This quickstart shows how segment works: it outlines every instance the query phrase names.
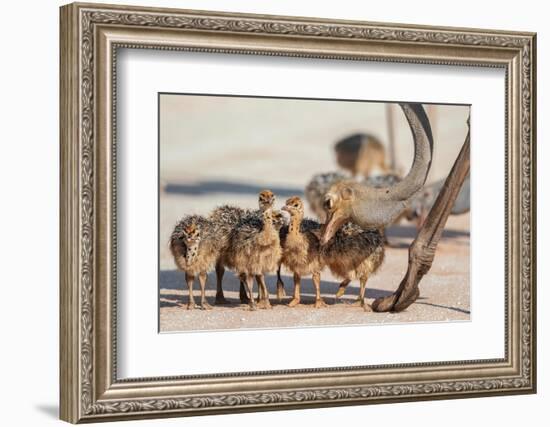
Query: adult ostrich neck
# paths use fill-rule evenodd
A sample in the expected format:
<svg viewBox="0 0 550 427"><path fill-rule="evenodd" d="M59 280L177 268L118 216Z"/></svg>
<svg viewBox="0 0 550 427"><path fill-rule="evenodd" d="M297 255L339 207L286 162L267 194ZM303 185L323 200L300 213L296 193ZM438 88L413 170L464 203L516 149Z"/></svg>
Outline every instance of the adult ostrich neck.
<svg viewBox="0 0 550 427"><path fill-rule="evenodd" d="M421 104L400 104L409 124L413 136L414 146L414 159L410 170L406 177L398 183L387 189L386 194L387 199L397 201L406 200L423 187L431 166L433 149L433 138L430 124L426 112Z"/></svg>
<svg viewBox="0 0 550 427"><path fill-rule="evenodd" d="M422 188L427 178L431 165L433 149L433 138L429 121L426 112L421 104L400 104L411 129L414 145L414 159L410 170L404 179L398 183L386 188L374 188L370 187L356 188L356 197L351 207L353 220L363 227L377 227L391 224L403 211L406 207L409 199Z"/></svg>
<svg viewBox="0 0 550 427"><path fill-rule="evenodd" d="M410 171L402 181L392 186L384 188L378 188L370 187L352 180L341 181L333 184L325 196L325 206L327 210L327 221L323 228L321 243L326 244L342 224L350 220L367 229L384 227L394 222L403 211L407 208L409 199L423 187L431 166L433 146L433 138L428 118L421 104L408 104L400 104L412 133L414 144L414 159Z"/></svg>

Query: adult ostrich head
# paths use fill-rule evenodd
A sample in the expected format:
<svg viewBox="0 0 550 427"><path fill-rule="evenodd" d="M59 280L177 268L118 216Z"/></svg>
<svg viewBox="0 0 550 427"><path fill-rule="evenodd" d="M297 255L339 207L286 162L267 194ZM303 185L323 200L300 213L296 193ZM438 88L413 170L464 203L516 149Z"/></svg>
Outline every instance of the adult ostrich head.
<svg viewBox="0 0 550 427"><path fill-rule="evenodd" d="M400 105L409 124L413 136L414 146L414 158L412 166L406 177L401 181L389 187L381 188L373 188L354 181L346 180L335 183L326 194L324 201L324 207L327 213L327 221L324 227L321 242L323 244L327 243L341 225L348 221L352 221L364 228L379 228L392 223L406 209L408 200L423 187L431 166L433 146L433 138L428 118L422 104L405 103Z"/></svg>

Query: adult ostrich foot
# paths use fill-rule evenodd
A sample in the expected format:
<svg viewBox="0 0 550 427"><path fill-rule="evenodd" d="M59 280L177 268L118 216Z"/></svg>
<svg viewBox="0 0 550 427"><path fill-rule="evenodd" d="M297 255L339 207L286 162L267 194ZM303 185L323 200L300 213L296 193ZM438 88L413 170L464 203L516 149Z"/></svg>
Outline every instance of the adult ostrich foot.
<svg viewBox="0 0 550 427"><path fill-rule="evenodd" d="M378 298L370 305L371 311L376 312L403 311L418 299L420 293L417 285L413 285L406 288L409 289L398 294L397 292L389 296Z"/></svg>
<svg viewBox="0 0 550 427"><path fill-rule="evenodd" d="M376 299L372 304L372 309L376 312L387 312L391 311L394 306L397 299L397 298L396 294L392 294L392 295Z"/></svg>
<svg viewBox="0 0 550 427"><path fill-rule="evenodd" d="M420 229L416 238L409 248L409 262L408 269L396 292L389 296L376 299L372 305L372 309L377 312L399 312L404 310L417 300L420 292L418 286L421 279L430 269L434 258L436 249L448 217L470 168L470 133L469 128L465 141L457 158L435 202Z"/></svg>

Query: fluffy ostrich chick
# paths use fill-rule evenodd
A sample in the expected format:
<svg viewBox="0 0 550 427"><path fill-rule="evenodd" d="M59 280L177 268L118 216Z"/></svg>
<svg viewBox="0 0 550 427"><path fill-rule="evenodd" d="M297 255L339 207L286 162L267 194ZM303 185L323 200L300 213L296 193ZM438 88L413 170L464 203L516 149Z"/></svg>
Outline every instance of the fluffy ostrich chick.
<svg viewBox="0 0 550 427"><path fill-rule="evenodd" d="M320 254L320 245L318 236L320 228L320 224L316 221L309 219L304 219L304 208L302 200L298 197L292 197L287 200L285 205L282 209L290 214L290 222L288 228L288 232L283 243L283 249L282 264L293 273L294 279L294 295L289 304L290 307L300 304L301 298L300 285L301 287L301 277L305 275L312 275L312 279L315 287L316 294L314 306L317 308L327 306L321 297L320 289L321 275L323 264Z"/></svg>
<svg viewBox="0 0 550 427"><path fill-rule="evenodd" d="M265 190L259 194L259 211L244 216L240 223L235 227L231 234L228 249L224 258L224 264L232 269L245 279L247 287L250 309L256 309L256 303L253 297L253 281L255 277L258 284L260 301L258 305L261 308L270 308L269 296L264 275L276 270L280 261L282 252L280 244L279 230L275 227L273 219L273 205L275 201L275 197L271 191Z"/></svg>
<svg viewBox="0 0 550 427"><path fill-rule="evenodd" d="M365 230L349 221L339 229L326 245L321 247L321 257L325 265L329 268L333 275L343 280L336 295L337 298L341 297L344 293L348 284L353 280L359 280L360 286L360 292L356 303L369 312L371 308L365 304L365 290L367 281L380 267L384 259L384 240L382 234L377 230Z"/></svg>
<svg viewBox="0 0 550 427"><path fill-rule="evenodd" d="M245 217L250 215L253 211L230 205L225 205L215 208L210 214L209 219L214 225L219 238L221 247L219 256L216 262L216 268L217 287L215 304L227 304L222 285L226 265L224 264L227 257L227 253L230 248L230 244L232 232ZM249 300L247 296L245 278L240 276L240 290L239 294L241 303L248 304Z"/></svg>
<svg viewBox="0 0 550 427"><path fill-rule="evenodd" d="M200 307L203 309L210 309L211 307L206 300L205 289L207 277L207 273L212 270L218 256L220 248L213 224L204 217L197 215L189 215L180 220L175 227L171 235L169 243L170 250L174 258L175 263L179 269L185 272L185 278L189 291L189 298L188 309L192 309L196 307L193 292L194 279L198 275L201 291Z"/></svg>

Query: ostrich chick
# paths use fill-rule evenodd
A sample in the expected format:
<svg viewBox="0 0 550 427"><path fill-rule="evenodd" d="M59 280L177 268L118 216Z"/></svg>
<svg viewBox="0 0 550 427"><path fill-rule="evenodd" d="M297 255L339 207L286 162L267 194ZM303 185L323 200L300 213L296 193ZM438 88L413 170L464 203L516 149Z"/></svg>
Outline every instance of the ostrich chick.
<svg viewBox="0 0 550 427"><path fill-rule="evenodd" d="M365 304L365 290L367 279L376 272L384 260L384 242L382 234L377 230L364 230L352 222L348 222L339 229L326 245L321 247L321 257L325 265L329 268L333 275L343 280L336 295L337 299L343 295L348 284L353 280L359 280L360 286L360 292L356 303L369 312L371 308Z"/></svg>
<svg viewBox="0 0 550 427"><path fill-rule="evenodd" d="M204 217L196 215L191 215L185 217L177 223L170 237L169 246L175 262L178 268L185 272L185 278L189 291L189 298L188 309L196 308L193 292L194 277L198 275L201 291L200 307L203 309L209 309L211 308L206 299L205 290L207 274L213 267L219 253L219 240L216 235L213 224Z"/></svg>
<svg viewBox="0 0 550 427"><path fill-rule="evenodd" d="M222 282L225 271L224 259L226 258L226 254L229 249L231 234L237 225L242 221L245 216L249 215L253 212L247 209L243 209L239 207L227 205L223 205L216 208L212 211L209 217L216 229L216 232L220 240L220 244L221 248L219 257L216 261L216 268L217 287L215 304L227 304L222 287ZM239 294L241 303L248 304L249 302L246 290L246 286L244 277L240 277L240 290Z"/></svg>
<svg viewBox="0 0 550 427"><path fill-rule="evenodd" d="M323 268L323 264L320 255L320 245L318 236L320 228L320 224L316 221L308 219L304 219L304 208L302 200L298 197L292 197L287 200L285 205L282 209L290 214L290 223L288 228L288 232L283 243L283 254L282 263L293 273L294 279L294 296L288 305L291 307L298 305L301 299L300 286L301 277L305 275L311 274L316 293L315 303L314 305L317 309L326 305L320 295L320 274Z"/></svg>
<svg viewBox="0 0 550 427"><path fill-rule="evenodd" d="M275 256L279 256L278 262L277 273L277 282L276 286L277 294L277 298L280 302L286 295L284 287L284 283L281 278L282 256L282 245L288 233L287 219L280 210L273 210L272 215L272 222L274 227L279 233L281 249ZM258 297L258 303L262 300L261 288L260 287Z"/></svg>
<svg viewBox="0 0 550 427"><path fill-rule="evenodd" d="M258 285L261 308L270 308L269 296L265 282L265 274L276 270L282 254L280 243L279 231L273 224L273 206L275 198L272 192L264 189L259 196L260 213L254 212L244 216L240 223L235 227L231 234L228 249L224 258L225 265L231 268L246 280L250 309L255 309L256 305L253 295L253 280L255 276Z"/></svg>

